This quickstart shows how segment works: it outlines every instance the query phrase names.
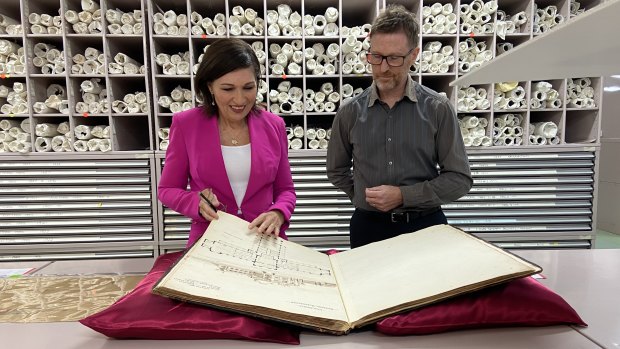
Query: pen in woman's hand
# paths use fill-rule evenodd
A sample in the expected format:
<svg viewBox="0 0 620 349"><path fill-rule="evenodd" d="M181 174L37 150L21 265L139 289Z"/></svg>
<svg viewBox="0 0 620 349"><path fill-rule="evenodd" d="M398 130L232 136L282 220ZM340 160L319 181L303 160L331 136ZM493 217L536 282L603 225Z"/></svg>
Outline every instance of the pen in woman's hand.
<svg viewBox="0 0 620 349"><path fill-rule="evenodd" d="M201 192L199 194L201 197L209 206L214 212L215 212L219 211L217 209L205 195Z"/></svg>

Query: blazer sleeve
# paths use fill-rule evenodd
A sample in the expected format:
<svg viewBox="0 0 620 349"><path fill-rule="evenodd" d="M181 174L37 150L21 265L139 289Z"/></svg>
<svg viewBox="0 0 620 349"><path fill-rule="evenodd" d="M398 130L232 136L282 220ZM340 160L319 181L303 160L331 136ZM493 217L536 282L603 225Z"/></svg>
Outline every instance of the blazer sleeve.
<svg viewBox="0 0 620 349"><path fill-rule="evenodd" d="M278 123L276 129L278 135L279 141L277 144L279 144L280 159L273 187L274 204L268 209L271 210L276 209L282 212L286 221L285 224L288 228L288 223L295 207L296 197L288 156L288 143L286 134L284 121L278 117Z"/></svg>
<svg viewBox="0 0 620 349"><path fill-rule="evenodd" d="M199 203L200 199L197 192L192 192L187 190L188 182L190 174L189 165L189 155L183 132L183 118L179 115L174 117L170 128L169 145L166 152L165 163L159 183L158 188L158 197L161 203L173 210L187 217L201 221L205 221L203 217L199 215Z"/></svg>

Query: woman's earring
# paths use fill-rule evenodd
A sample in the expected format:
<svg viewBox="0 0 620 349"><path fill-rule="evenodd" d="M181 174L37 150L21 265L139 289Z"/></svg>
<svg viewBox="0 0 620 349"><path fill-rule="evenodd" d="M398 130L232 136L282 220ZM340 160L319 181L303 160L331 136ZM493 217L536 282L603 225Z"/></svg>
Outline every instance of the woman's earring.
<svg viewBox="0 0 620 349"><path fill-rule="evenodd" d="M215 105L215 98L212 92L211 93L211 98L212 100L211 105Z"/></svg>

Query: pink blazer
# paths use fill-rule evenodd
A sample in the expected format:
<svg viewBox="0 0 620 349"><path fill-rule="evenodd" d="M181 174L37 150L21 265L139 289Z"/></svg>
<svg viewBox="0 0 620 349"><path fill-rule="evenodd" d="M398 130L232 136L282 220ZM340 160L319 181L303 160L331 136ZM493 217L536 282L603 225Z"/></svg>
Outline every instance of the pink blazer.
<svg viewBox="0 0 620 349"><path fill-rule="evenodd" d="M207 188L212 188L219 201L225 205L228 213L234 214L250 222L263 212L276 209L282 212L286 221L281 228L280 236L286 238L285 231L295 206L296 198L288 157L288 144L284 122L280 117L265 111L249 114L248 124L251 146L251 168L248 186L240 207L238 207L226 172L222 153L217 120L216 116L208 116L200 107L174 114L170 131L170 140L166 155L165 164L158 188L158 199L166 206L192 219L188 245L191 246L205 231L209 223L199 213L199 197L198 192ZM190 189L187 189L188 180Z"/></svg>

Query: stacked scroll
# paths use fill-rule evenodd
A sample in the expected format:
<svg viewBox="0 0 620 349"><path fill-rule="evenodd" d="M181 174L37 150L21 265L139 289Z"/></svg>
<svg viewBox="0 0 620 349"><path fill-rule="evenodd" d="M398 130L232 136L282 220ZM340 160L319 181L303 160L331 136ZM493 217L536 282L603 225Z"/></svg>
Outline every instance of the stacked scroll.
<svg viewBox="0 0 620 349"><path fill-rule="evenodd" d="M111 150L110 133L110 126L104 125L90 126L92 125L77 125L74 130L75 141L74 142L74 149L79 152L95 152L93 151L107 152Z"/></svg>
<svg viewBox="0 0 620 349"><path fill-rule="evenodd" d="M172 90L170 96L161 95L158 100L158 105L162 108L169 109L173 113L174 113L190 109L193 107L192 100L193 95L191 90L185 88L178 86Z"/></svg>
<svg viewBox="0 0 620 349"><path fill-rule="evenodd" d="M25 67L26 59L24 49L20 44L4 39L0 39L0 74L8 74L25 75Z"/></svg>
<svg viewBox="0 0 620 349"><path fill-rule="evenodd" d="M169 140L170 128L168 127L163 127L158 130L158 137L160 141L159 146L159 150L166 151L169 144Z"/></svg>
<svg viewBox="0 0 620 349"><path fill-rule="evenodd" d="M32 59L33 66L40 68L41 74L64 74L66 65L64 51L61 51L53 45L44 43L38 43L34 45L34 56Z"/></svg>
<svg viewBox="0 0 620 349"><path fill-rule="evenodd" d="M99 6L98 1L92 0L81 0L80 4L82 8L80 12L70 9L65 12L65 18L67 22L71 24L75 34L98 34L102 32L102 11Z"/></svg>
<svg viewBox="0 0 620 349"><path fill-rule="evenodd" d="M483 117L479 117L471 115L466 115L458 120L461 133L465 146L491 146L492 144L491 138L487 134L486 129L488 125L488 119Z"/></svg>
<svg viewBox="0 0 620 349"><path fill-rule="evenodd" d="M82 115L95 114L101 114L109 112L109 103L107 97L107 90L99 78L91 78L91 79L82 81L80 85L80 90L82 93L82 101L78 101L75 106L75 112Z"/></svg>
<svg viewBox="0 0 620 349"><path fill-rule="evenodd" d="M507 113L507 114L496 115L494 118L493 131L492 140L493 138L493 145L498 146L517 146L523 144L524 128L523 129L524 117L520 114Z"/></svg>
<svg viewBox="0 0 620 349"><path fill-rule="evenodd" d="M74 151L71 142L71 135L69 122L61 122L60 124L46 123L40 123L35 126L35 133L37 137L35 140L34 147L36 152L69 152Z"/></svg>
<svg viewBox="0 0 620 349"><path fill-rule="evenodd" d="M30 121L27 119L20 120L16 119L2 119L0 122L0 153L11 152L27 153L31 151Z"/></svg>
<svg viewBox="0 0 620 349"><path fill-rule="evenodd" d="M308 141L308 149L327 149L329 140L331 135L331 129L317 128L308 128L306 131L302 126L297 125L290 127L286 127L289 149L298 150L303 148L303 140L304 135Z"/></svg>
<svg viewBox="0 0 620 349"><path fill-rule="evenodd" d="M138 10L135 10L131 12L124 12L118 9L107 9L105 15L106 21L109 23L107 27L108 33L118 35L124 34L129 35L142 35L144 31L142 20L142 11Z"/></svg>
<svg viewBox="0 0 620 349"><path fill-rule="evenodd" d="M5 34L17 36L23 34L23 28L20 22L14 18L5 14L0 13L0 34Z"/></svg>
<svg viewBox="0 0 620 349"><path fill-rule="evenodd" d="M23 82L14 82L12 87L0 84L0 113L7 115L16 115L28 113L28 95L26 89L26 84Z"/></svg>
<svg viewBox="0 0 620 349"><path fill-rule="evenodd" d="M28 16L28 21L30 24L30 30L32 34L60 34L62 31L62 17L58 15L53 16L48 14L41 14L32 12Z"/></svg>
<svg viewBox="0 0 620 349"><path fill-rule="evenodd" d="M69 114L69 107L66 90L64 86L57 84L50 84L45 91L47 96L44 102L39 101L35 102L32 107L35 114L43 114L56 113Z"/></svg>

